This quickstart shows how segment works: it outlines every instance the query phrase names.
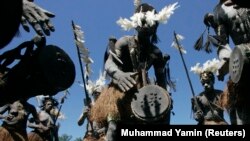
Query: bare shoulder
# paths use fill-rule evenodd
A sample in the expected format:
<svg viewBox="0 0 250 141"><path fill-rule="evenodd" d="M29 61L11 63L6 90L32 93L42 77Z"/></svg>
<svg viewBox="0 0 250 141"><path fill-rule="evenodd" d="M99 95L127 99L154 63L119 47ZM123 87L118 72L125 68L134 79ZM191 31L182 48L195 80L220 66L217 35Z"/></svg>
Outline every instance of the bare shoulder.
<svg viewBox="0 0 250 141"><path fill-rule="evenodd" d="M118 47L128 46L130 42L133 37L134 36L130 36L126 35L128 36L124 36L118 39L115 46Z"/></svg>
<svg viewBox="0 0 250 141"><path fill-rule="evenodd" d="M214 90L217 95L222 95L223 93L223 91L221 90L216 89Z"/></svg>
<svg viewBox="0 0 250 141"><path fill-rule="evenodd" d="M50 116L48 113L44 111L40 111L39 114L39 118L42 122L43 121L47 120Z"/></svg>

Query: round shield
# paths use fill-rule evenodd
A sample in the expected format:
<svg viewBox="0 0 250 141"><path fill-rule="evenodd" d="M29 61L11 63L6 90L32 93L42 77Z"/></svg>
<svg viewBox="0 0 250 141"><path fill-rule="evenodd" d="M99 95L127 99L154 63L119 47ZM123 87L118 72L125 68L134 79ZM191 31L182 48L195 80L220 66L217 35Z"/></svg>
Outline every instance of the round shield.
<svg viewBox="0 0 250 141"><path fill-rule="evenodd" d="M47 82L51 87L52 88L59 92L68 88L73 84L75 77L75 67L73 62L66 52L60 48L56 46L52 45L49 45L41 49L38 56L38 63L40 66L40 67L45 79L47 80Z"/></svg>
<svg viewBox="0 0 250 141"><path fill-rule="evenodd" d="M132 99L131 106L132 111L136 117L140 119L141 120L150 122L159 120L162 116L163 116L170 110L171 104L171 98L167 91L164 89L156 85L147 85L138 90L138 91L139 92L135 93L135 97Z"/></svg>
<svg viewBox="0 0 250 141"><path fill-rule="evenodd" d="M0 92L1 93L0 98L0 105L6 103L13 102L21 98L28 98L43 94L48 95L54 95L61 91L62 91L68 88L73 84L75 77L75 67L72 60L70 58L63 50L56 46L49 45L44 47L38 48L29 56L25 57L12 68L9 71L2 79L4 83L4 87L1 87Z"/></svg>
<svg viewBox="0 0 250 141"><path fill-rule="evenodd" d="M235 47L230 57L229 66L229 73L231 78L234 83L236 83L240 80L242 73L243 68L245 61L245 57L242 49L238 47Z"/></svg>

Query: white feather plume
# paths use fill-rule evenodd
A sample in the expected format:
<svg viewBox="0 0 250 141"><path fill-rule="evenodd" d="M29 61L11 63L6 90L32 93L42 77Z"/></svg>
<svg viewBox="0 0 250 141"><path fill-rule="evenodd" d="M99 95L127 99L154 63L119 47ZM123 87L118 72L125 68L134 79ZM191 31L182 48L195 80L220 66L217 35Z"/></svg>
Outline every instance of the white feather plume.
<svg viewBox="0 0 250 141"><path fill-rule="evenodd" d="M180 44L180 41L184 39L184 36L180 35L181 34L176 34L176 38L175 37L174 40L171 45L172 47L176 48L176 49L181 51L181 52L185 54L188 52L184 49L183 45ZM176 39L178 40L179 46L177 43Z"/></svg>
<svg viewBox="0 0 250 141"><path fill-rule="evenodd" d="M86 84L86 88L89 94L93 94L94 92L99 91L103 89L106 83L106 81L104 73L100 72L99 78L95 81L88 80L88 83ZM79 83L80 86L83 87L84 87L84 85Z"/></svg>
<svg viewBox="0 0 250 141"><path fill-rule="evenodd" d="M135 27L133 26L132 22L127 19L124 19L120 17L120 18L116 23L121 26L123 30L127 31Z"/></svg>
<svg viewBox="0 0 250 141"><path fill-rule="evenodd" d="M164 7L159 13L155 14L155 11L148 11L145 13L141 12L137 13L134 13L134 15L130 17L130 20L126 18L122 18L120 17L118 21L116 23L121 26L123 30L127 31L133 28L140 27L142 27L142 20L145 19L147 23L146 22L147 26L153 26L156 22L161 23L167 23L167 22L176 9L179 7L178 4L178 2L174 3Z"/></svg>
<svg viewBox="0 0 250 141"><path fill-rule="evenodd" d="M201 63L197 63L195 66L191 67L191 70L189 70L195 73L195 74L199 74L199 76L202 72L206 71L210 72L215 73L218 71L219 65L219 60L215 58L211 60L207 60L201 67L200 64Z"/></svg>
<svg viewBox="0 0 250 141"><path fill-rule="evenodd" d="M142 27L142 20L145 19L145 14L144 14L140 12L138 13L136 13L131 17L130 18L132 22L132 26L135 27L139 26Z"/></svg>
<svg viewBox="0 0 250 141"><path fill-rule="evenodd" d="M90 54L89 49L84 46L85 41L84 40L84 32L82 31L80 26L74 24L74 28L75 40L77 46L79 50L81 61L85 63L85 68L84 72L85 70L84 76L85 74L84 78L89 77L92 72L91 68L91 64L95 62L90 58Z"/></svg>
<svg viewBox="0 0 250 141"><path fill-rule="evenodd" d="M166 24L168 20L174 12L179 6L178 7L178 2L177 2L173 4L171 4L169 5L164 7L157 15L156 13L156 19L159 23L163 23Z"/></svg>
<svg viewBox="0 0 250 141"><path fill-rule="evenodd" d="M104 81L106 81L104 73L103 74L100 70L99 78L97 79L95 84L97 84L95 85L99 87L100 86L104 86L106 82Z"/></svg>
<svg viewBox="0 0 250 141"><path fill-rule="evenodd" d="M190 71L194 72L196 74L201 74L203 72L203 68L200 66L200 63L196 63L196 65L190 68L192 69Z"/></svg>
<svg viewBox="0 0 250 141"><path fill-rule="evenodd" d="M145 17L146 15L146 21L147 25L151 26L150 27L154 25L157 20L157 16L155 16L155 10L151 11L147 11Z"/></svg>
<svg viewBox="0 0 250 141"><path fill-rule="evenodd" d="M39 108L42 104L42 100L43 102L44 98L48 98L50 96L48 95L38 95L35 97L37 101Z"/></svg>

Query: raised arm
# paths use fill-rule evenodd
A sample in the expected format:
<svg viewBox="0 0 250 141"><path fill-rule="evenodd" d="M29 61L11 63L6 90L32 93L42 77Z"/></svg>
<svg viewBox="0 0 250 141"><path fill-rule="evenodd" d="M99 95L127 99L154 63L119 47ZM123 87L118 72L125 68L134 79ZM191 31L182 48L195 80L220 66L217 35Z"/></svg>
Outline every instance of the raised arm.
<svg viewBox="0 0 250 141"><path fill-rule="evenodd" d="M200 103L198 98L196 97L195 97L191 99L192 108L193 112L193 116L196 121L200 123L203 122L204 118L204 114L200 107L201 105L200 104L202 103Z"/></svg>
<svg viewBox="0 0 250 141"><path fill-rule="evenodd" d="M168 60L169 62L170 56L166 54L166 55L163 56L161 51L159 50L161 49L155 48L154 51L154 53L157 57L158 58L154 60L153 65L155 73L156 79L157 86L158 85L162 87L162 88L166 89L167 83L167 76L170 74L166 74L170 72L166 72L168 71L166 70L170 68L166 68L166 64Z"/></svg>
<svg viewBox="0 0 250 141"><path fill-rule="evenodd" d="M0 108L0 119L4 119L6 116L5 117L4 113L9 110L10 106L11 105L7 104L1 107Z"/></svg>
<svg viewBox="0 0 250 141"><path fill-rule="evenodd" d="M33 28L37 33L38 35L42 35L45 33L46 35L50 35L50 32L55 30L53 25L50 20L50 18L52 18L56 16L52 13L40 7L34 3L33 4L32 0L23 0L23 14L22 18L21 23L24 29L28 32L30 31L29 27L27 23L28 22Z"/></svg>
<svg viewBox="0 0 250 141"><path fill-rule="evenodd" d="M121 69L129 66L123 66L125 65L122 58L123 55L126 59L130 59L129 56L130 58L129 51L125 49L128 45L128 39L125 37L123 37L116 42L115 47L115 52L110 52L109 56L106 62L105 63L105 69L110 77L112 78L112 82L118 86L123 92L127 91L131 88L136 84L136 82L133 77L136 73L132 72L123 72L125 71Z"/></svg>

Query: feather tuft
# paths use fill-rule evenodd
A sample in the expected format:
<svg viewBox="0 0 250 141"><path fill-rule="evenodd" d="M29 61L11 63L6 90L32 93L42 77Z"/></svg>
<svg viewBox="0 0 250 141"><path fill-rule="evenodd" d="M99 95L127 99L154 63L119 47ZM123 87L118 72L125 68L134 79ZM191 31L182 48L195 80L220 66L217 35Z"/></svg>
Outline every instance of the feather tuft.
<svg viewBox="0 0 250 141"><path fill-rule="evenodd" d="M85 69L84 72L85 70L84 76L85 74L85 78L88 78L92 72L91 68L91 64L95 62L90 58L90 54L89 49L85 47L84 42L85 44L84 37L84 32L82 31L80 26L75 24L73 24L73 29L75 37L75 41L77 46L78 47L81 61L87 65L85 65Z"/></svg>
<svg viewBox="0 0 250 141"><path fill-rule="evenodd" d="M194 73L199 75L203 72L207 71L209 72L216 73L218 71L219 67L219 65L220 61L217 59L215 58L211 60L207 60L201 67L200 64L201 63L197 63L195 66L191 67L190 71L194 72Z"/></svg>
<svg viewBox="0 0 250 141"><path fill-rule="evenodd" d="M179 6L177 1L176 3L172 4L169 5L164 7L158 14L156 13L155 15L155 11L148 11L145 13L141 12L137 13L134 13L134 15L130 17L130 20L125 18L121 18L120 16L119 20L116 23L121 26L123 30L127 31L133 28L139 27L143 27L142 22L144 19L146 22L146 26L151 26L155 25L156 22L161 23L162 23L166 24L169 19L174 12Z"/></svg>
<svg viewBox="0 0 250 141"><path fill-rule="evenodd" d="M175 13L174 12L179 6L177 1L176 3L172 4L169 5L164 7L157 15L156 13L156 19L159 23L163 23L166 24L168 20L171 16L171 15Z"/></svg>
<svg viewBox="0 0 250 141"><path fill-rule="evenodd" d="M203 35L204 33L201 34L201 35L195 43L194 48L195 50L200 51L203 47Z"/></svg>
<svg viewBox="0 0 250 141"><path fill-rule="evenodd" d="M173 47L179 50L183 53L185 54L188 52L184 49L183 45L181 45L179 44L181 40L185 39L183 38L185 37L179 34L176 34L176 38L174 38L174 40L171 45Z"/></svg>

